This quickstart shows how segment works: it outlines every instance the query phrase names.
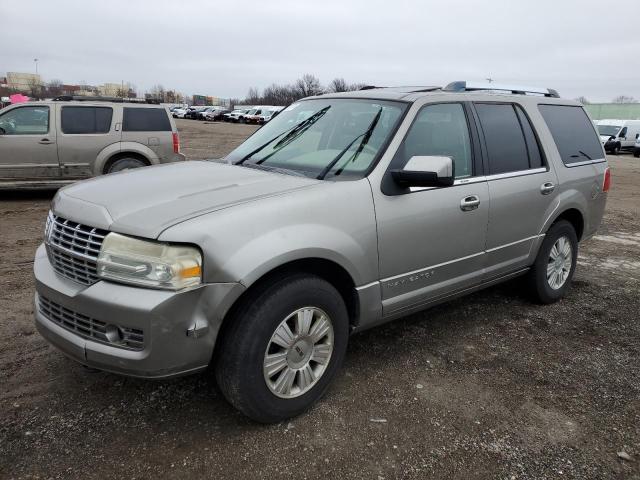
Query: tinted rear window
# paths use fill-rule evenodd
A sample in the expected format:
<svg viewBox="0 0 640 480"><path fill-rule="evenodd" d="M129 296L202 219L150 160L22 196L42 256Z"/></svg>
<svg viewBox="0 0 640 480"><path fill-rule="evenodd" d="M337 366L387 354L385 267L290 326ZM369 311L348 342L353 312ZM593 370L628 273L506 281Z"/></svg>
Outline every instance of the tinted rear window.
<svg viewBox="0 0 640 480"><path fill-rule="evenodd" d="M143 132L158 131L171 131L171 126L168 115L164 109L156 108L135 108L125 107L123 117L123 131Z"/></svg>
<svg viewBox="0 0 640 480"><path fill-rule="evenodd" d="M513 106L509 104L485 104L479 103L475 105L481 123L489 158L489 169L490 175L525 170L529 169L529 161L527 147L521 126Z"/></svg>
<svg viewBox="0 0 640 480"><path fill-rule="evenodd" d="M62 132L66 134L86 134L107 133L110 131L113 109L108 107L86 107L64 106L61 112L61 124Z"/></svg>
<svg viewBox="0 0 640 480"><path fill-rule="evenodd" d="M553 137L564 164L568 164L603 158L602 146L591 122L582 107L576 106L552 105L539 105L539 109Z"/></svg>

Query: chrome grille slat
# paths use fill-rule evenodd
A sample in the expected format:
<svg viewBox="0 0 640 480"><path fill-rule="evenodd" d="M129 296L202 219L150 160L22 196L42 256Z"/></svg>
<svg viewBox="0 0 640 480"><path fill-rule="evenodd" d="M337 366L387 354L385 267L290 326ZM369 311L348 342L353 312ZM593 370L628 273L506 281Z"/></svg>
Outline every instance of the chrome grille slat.
<svg viewBox="0 0 640 480"><path fill-rule="evenodd" d="M118 325L122 334L122 339L118 342L112 342L107 338L106 331L107 323L73 311L54 302L42 296L39 296L38 307L40 312L44 317L71 332L81 337L94 341L116 347L131 350L144 350L144 332L140 329L125 327Z"/></svg>
<svg viewBox="0 0 640 480"><path fill-rule="evenodd" d="M89 226L55 215L50 211L47 221L46 234L45 239L47 250L52 266L58 274L85 285L90 285L98 281L97 270L97 260L103 240L108 232L104 230Z"/></svg>

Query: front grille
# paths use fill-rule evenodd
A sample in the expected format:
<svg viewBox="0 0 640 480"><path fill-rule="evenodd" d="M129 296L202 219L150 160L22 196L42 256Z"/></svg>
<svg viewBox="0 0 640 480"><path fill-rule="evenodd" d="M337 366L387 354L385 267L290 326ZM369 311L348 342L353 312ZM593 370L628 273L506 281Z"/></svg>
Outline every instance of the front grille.
<svg viewBox="0 0 640 480"><path fill-rule="evenodd" d="M55 215L51 212L47 219L47 224L45 232L45 240L50 261L56 272L63 276L85 285L90 285L98 281L97 272L97 259L103 241L108 231L84 225Z"/></svg>
<svg viewBox="0 0 640 480"><path fill-rule="evenodd" d="M144 347L144 334L143 330L130 328L112 324L108 324L88 316L75 312L60 305L40 295L38 305L40 313L49 320L72 332L81 337L112 346L133 350L142 350Z"/></svg>

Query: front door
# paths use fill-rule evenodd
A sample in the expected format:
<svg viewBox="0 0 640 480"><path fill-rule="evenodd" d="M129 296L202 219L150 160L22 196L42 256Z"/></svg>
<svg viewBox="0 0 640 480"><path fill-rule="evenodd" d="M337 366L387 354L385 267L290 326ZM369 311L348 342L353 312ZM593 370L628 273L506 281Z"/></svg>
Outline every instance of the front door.
<svg viewBox="0 0 640 480"><path fill-rule="evenodd" d="M48 178L57 179L60 174L57 152L55 120L51 107L46 105L26 104L6 109L0 113L0 179L17 181Z"/></svg>
<svg viewBox="0 0 640 480"><path fill-rule="evenodd" d="M485 258L484 253L489 207L488 186L483 176L477 139L470 121L470 108L461 103L427 104L420 109L390 164L381 186L372 185L378 226L379 266L384 317L396 316L479 283L482 277ZM393 183L389 171L403 167L412 156L450 156L454 161L456 179L453 186L437 188L404 189Z"/></svg>

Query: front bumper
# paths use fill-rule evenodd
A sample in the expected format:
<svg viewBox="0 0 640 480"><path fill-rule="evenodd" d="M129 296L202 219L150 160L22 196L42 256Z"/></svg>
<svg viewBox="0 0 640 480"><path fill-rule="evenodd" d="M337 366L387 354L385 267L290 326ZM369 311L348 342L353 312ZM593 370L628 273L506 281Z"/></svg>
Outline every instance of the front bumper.
<svg viewBox="0 0 640 480"><path fill-rule="evenodd" d="M88 287L58 275L52 268L43 245L37 249L34 266L36 284L35 305L35 324L42 336L68 356L82 364L103 370L131 376L149 378L163 378L192 373L206 368L211 359L220 325L227 311L245 289L238 283L205 284L195 288L179 292L147 289L100 281ZM144 331L144 347L140 350L131 350L83 336L68 326L48 318L40 307L41 296L61 307L68 316L69 312L124 328Z"/></svg>

